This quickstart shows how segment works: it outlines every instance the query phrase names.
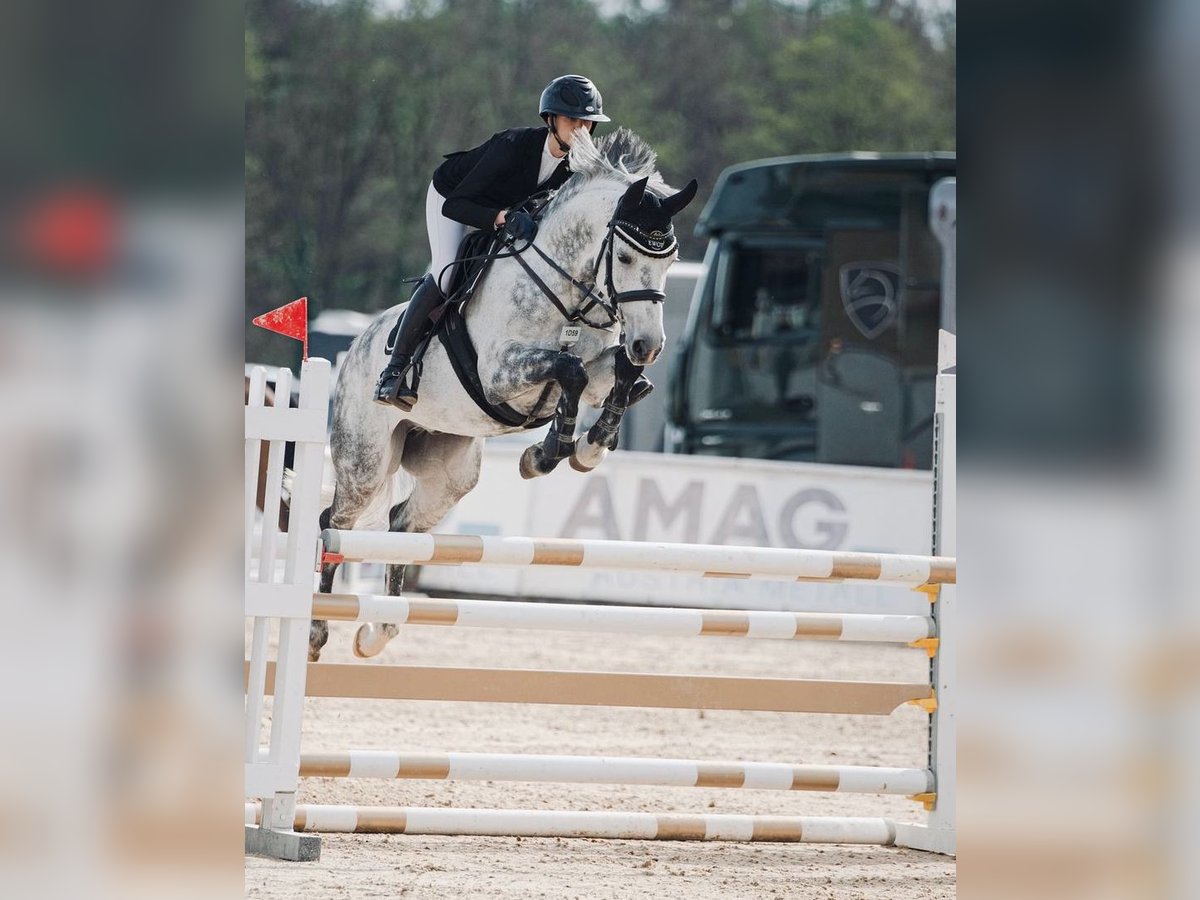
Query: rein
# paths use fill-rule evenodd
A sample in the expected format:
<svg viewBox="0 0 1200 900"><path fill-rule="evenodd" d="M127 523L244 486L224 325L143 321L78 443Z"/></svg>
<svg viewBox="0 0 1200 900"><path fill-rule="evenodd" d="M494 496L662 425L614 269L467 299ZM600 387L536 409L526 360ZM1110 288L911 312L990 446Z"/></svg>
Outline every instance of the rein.
<svg viewBox="0 0 1200 900"><path fill-rule="evenodd" d="M505 255L514 258L569 324L579 324L598 330L606 330L624 319L619 307L622 303L642 301L665 302L665 292L649 288L617 292L613 280L613 256L615 245L615 237L619 237L636 252L654 258L663 258L674 253L677 245L673 232L652 232L647 234L632 224L614 217L607 224L607 232L594 262L587 283L577 280L531 240L525 246ZM531 248L542 260L582 293L582 305L570 311L559 297L532 268L521 255ZM602 262L605 263L605 285L608 297L597 291L597 277ZM607 319L600 323L589 321L585 316L596 307L600 307Z"/></svg>

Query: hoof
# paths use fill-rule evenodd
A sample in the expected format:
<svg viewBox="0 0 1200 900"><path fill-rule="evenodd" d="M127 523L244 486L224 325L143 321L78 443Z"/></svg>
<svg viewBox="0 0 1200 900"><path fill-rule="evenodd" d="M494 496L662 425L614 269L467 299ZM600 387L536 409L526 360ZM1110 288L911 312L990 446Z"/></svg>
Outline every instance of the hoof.
<svg viewBox="0 0 1200 900"><path fill-rule="evenodd" d="M519 461L519 472L522 478L528 480L544 474L540 469L538 463L541 456L540 446L534 445L526 449L522 454Z"/></svg>
<svg viewBox="0 0 1200 900"><path fill-rule="evenodd" d="M582 440L576 440L575 449L571 451L571 468L583 473L594 472L595 468L603 461L608 452L601 448L599 452L595 452L595 444L588 444ZM593 450L587 454L593 459L589 464L583 460L582 451Z"/></svg>
<svg viewBox="0 0 1200 900"><path fill-rule="evenodd" d="M395 632L389 633L385 626L374 623L361 625L356 634L352 646L353 654L359 658L370 658L379 654L386 646Z"/></svg>
<svg viewBox="0 0 1200 900"><path fill-rule="evenodd" d="M539 475L548 475L566 458L575 455L576 442L572 440L571 445L562 456L554 457L547 457L540 444L529 445L521 456L521 462L517 467L523 479L538 478Z"/></svg>
<svg viewBox="0 0 1200 900"><path fill-rule="evenodd" d="M594 470L595 467L589 467L584 465L576 456L572 455L569 460L570 467L579 473L589 473Z"/></svg>

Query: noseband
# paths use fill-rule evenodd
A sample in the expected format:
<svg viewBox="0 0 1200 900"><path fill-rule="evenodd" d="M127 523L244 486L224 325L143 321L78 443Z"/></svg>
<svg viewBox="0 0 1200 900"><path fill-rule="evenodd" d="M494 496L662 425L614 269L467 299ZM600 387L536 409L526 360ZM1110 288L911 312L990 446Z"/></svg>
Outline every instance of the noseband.
<svg viewBox="0 0 1200 900"><path fill-rule="evenodd" d="M619 219L615 216L607 224L607 232L593 265L589 280L585 282L577 280L531 241L513 253L515 259L549 299L568 323L579 324L598 330L604 330L625 319L619 306L624 303L641 301L660 302L665 301L665 292L649 288L617 292L613 280L613 256L617 236L639 254L653 258L665 258L676 252L677 242L672 226L665 232L656 230L647 232L630 222ZM583 294L582 303L577 309L571 311L526 262L520 254L531 248L543 260ZM601 263L605 263L605 286L607 297L596 291L596 282ZM607 318L604 322L590 322L585 316L597 306Z"/></svg>

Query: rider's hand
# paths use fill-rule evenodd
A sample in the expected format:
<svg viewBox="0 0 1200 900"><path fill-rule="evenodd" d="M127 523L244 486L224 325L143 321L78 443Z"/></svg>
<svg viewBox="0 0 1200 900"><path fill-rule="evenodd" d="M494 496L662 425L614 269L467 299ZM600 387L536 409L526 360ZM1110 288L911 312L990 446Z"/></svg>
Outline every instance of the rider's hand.
<svg viewBox="0 0 1200 900"><path fill-rule="evenodd" d="M536 225L532 217L522 209L513 209L507 212L503 226L503 231L517 241L532 241L536 233Z"/></svg>

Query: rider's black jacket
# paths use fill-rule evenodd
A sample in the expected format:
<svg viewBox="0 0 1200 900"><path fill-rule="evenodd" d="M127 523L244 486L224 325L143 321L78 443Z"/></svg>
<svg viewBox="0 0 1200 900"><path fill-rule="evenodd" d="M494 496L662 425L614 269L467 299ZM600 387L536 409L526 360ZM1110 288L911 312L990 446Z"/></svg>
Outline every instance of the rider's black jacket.
<svg viewBox="0 0 1200 900"><path fill-rule="evenodd" d="M446 217L484 230L492 230L497 213L524 200L536 191L559 188L571 174L565 157L542 185L536 183L548 131L543 127L520 127L498 132L483 144L470 150L448 154L433 175L433 186L446 199L442 211Z"/></svg>

